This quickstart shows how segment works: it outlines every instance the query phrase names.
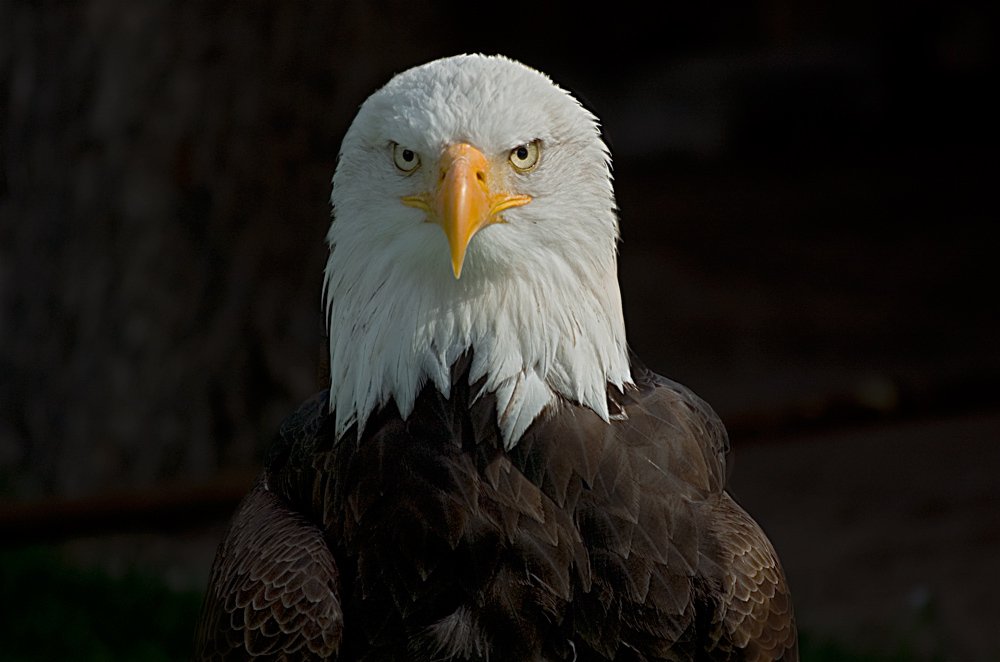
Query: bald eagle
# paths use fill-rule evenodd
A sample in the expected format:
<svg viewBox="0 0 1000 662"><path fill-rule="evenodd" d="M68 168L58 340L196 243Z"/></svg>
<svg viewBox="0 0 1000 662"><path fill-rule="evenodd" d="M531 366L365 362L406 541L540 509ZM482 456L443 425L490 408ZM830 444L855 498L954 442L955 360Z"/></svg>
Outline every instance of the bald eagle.
<svg viewBox="0 0 1000 662"><path fill-rule="evenodd" d="M364 102L345 136L334 176L324 296L329 335L330 386L284 421L262 474L236 513L213 564L197 637L198 659L461 660L797 660L796 632L789 592L776 552L756 523L725 491L727 434L715 412L689 390L648 370L628 350L617 278L618 221L607 149L593 115L542 73L502 56L463 55L434 61L400 73Z"/></svg>

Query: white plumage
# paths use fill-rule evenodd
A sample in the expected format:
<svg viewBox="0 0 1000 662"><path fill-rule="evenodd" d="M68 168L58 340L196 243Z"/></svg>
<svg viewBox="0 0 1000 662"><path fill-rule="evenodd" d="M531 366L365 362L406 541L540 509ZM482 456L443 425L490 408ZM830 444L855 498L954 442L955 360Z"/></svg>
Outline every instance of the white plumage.
<svg viewBox="0 0 1000 662"><path fill-rule="evenodd" d="M486 377L485 390L497 394L497 415L507 447L513 446L536 416L558 395L587 406L607 421L606 385L622 386L631 382L616 268L617 219L607 148L601 139L596 118L541 73L506 58L466 55L435 61L395 77L364 103L344 139L333 186L334 221L327 236L330 249L324 292L330 340L331 407L335 412L338 437L357 421L360 432L371 411L393 399L405 419L426 379L447 395L450 388L450 367L461 354L472 349L475 359L470 380ZM503 211L503 221L481 229L471 240L460 279L451 272L448 239L426 211L401 204L403 197L426 194L436 187L441 154L457 141L471 144L489 159L494 186L531 197L530 203ZM540 161L535 169L522 174L507 162L511 150L536 140L541 147ZM420 167L412 173L401 172L393 162L393 145L404 146L420 157Z"/></svg>
<svg viewBox="0 0 1000 662"><path fill-rule="evenodd" d="M794 613L777 554L758 525L724 490L729 439L715 412L689 390L651 371L627 351L616 271L618 229L608 154L593 116L540 73L501 57L459 56L403 72L365 102L344 140L333 191L334 214L324 292L330 336L331 390L307 401L283 423L261 475L233 518L213 565L197 639L198 660L294 659L439 661L654 660L697 659L794 662L798 659ZM357 444L345 439L357 423Z"/></svg>

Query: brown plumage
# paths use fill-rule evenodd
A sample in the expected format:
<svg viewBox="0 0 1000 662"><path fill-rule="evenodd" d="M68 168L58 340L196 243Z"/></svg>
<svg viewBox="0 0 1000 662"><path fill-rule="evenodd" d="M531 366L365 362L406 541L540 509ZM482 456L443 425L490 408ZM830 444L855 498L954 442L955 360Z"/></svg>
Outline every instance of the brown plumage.
<svg viewBox="0 0 1000 662"><path fill-rule="evenodd" d="M613 418L608 424L588 409L563 400L538 416L512 451L504 451L493 398L468 383L469 358L465 357L454 366L451 398L426 385L406 421L391 403L374 413L359 440L354 429L336 442L325 392L310 400L284 423L262 476L239 509L215 560L198 634L197 659L457 660L797 660L796 632L788 589L776 554L758 525L725 493L727 434L711 408L682 386L654 374L633 360L634 388L607 390Z"/></svg>
<svg viewBox="0 0 1000 662"><path fill-rule="evenodd" d="M728 438L714 411L687 390L650 372L628 356L617 274L618 225L607 153L594 116L541 73L502 57L453 56L402 72L365 102L344 138L331 198L335 211L325 285L331 388L303 405L283 426L261 477L237 513L213 567L198 638L198 658L456 661L795 660L796 638L789 596L775 552L757 525L725 492Z"/></svg>

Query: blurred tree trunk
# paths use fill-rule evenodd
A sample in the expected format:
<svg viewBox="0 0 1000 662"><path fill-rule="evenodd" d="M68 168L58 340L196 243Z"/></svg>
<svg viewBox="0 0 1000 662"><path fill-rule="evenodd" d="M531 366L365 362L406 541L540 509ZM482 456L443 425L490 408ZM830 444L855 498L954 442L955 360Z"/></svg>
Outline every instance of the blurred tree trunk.
<svg viewBox="0 0 1000 662"><path fill-rule="evenodd" d="M322 330L320 292L329 212L329 185L341 137L358 104L391 73L430 55L401 38L408 48L386 49L385 41L416 28L433 35L429 13L423 27L389 1L371 9L368 3L140 2L93 0L75 3L0 4L0 464L0 495L81 494L103 487L141 484L167 477L202 478L222 467L252 466L284 414L317 387L316 366Z"/></svg>

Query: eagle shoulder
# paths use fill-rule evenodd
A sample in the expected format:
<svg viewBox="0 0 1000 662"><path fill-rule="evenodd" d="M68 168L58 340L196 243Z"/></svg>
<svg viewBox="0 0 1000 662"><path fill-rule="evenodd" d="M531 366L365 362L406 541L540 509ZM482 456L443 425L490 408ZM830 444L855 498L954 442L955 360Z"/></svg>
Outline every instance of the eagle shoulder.
<svg viewBox="0 0 1000 662"><path fill-rule="evenodd" d="M343 613L340 595L340 571L319 527L289 495L287 471L313 455L325 414L325 400L320 394L306 402L284 421L267 455L264 471L238 507L218 549L213 563L196 634L195 660L239 660L261 657L268 658L321 659L335 656L342 642Z"/></svg>
<svg viewBox="0 0 1000 662"><path fill-rule="evenodd" d="M254 658L327 658L335 655L341 643L343 626L338 569L318 527L268 488L266 478L261 477L241 503L218 550L213 564L196 634L195 660L238 660Z"/></svg>

